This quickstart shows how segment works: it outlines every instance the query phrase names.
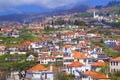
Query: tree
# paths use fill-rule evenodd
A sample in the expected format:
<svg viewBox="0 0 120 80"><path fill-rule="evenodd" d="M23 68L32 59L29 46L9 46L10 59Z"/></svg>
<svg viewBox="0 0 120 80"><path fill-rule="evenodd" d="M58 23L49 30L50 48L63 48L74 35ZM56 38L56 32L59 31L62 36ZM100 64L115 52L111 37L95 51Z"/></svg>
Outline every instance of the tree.
<svg viewBox="0 0 120 80"><path fill-rule="evenodd" d="M111 79L114 80L120 80L120 71L116 71L118 72L112 73L110 75Z"/></svg>
<svg viewBox="0 0 120 80"><path fill-rule="evenodd" d="M55 80L74 80L74 75L70 74L71 75L67 75L63 72L57 72L56 77L55 75Z"/></svg>
<svg viewBox="0 0 120 80"><path fill-rule="evenodd" d="M6 55L0 56L0 64L1 62L0 66L0 70L4 71L8 77L9 75L10 77L11 72L17 71L18 73L19 71L19 77L20 79L25 77L26 76L25 73L26 75L26 70L31 67L35 65L37 63L34 61L26 61L26 55L17 55L19 54L11 55L10 54Z"/></svg>
<svg viewBox="0 0 120 80"><path fill-rule="evenodd" d="M102 66L99 72L102 73L107 74L111 73L109 71L109 64L105 64L107 65Z"/></svg>
<svg viewBox="0 0 120 80"><path fill-rule="evenodd" d="M26 77L26 73L27 69L28 69L36 64L34 61L26 61L22 62L17 62L12 64L13 66L12 67L12 71L18 71L19 73L19 78L22 79L20 78L25 78Z"/></svg>

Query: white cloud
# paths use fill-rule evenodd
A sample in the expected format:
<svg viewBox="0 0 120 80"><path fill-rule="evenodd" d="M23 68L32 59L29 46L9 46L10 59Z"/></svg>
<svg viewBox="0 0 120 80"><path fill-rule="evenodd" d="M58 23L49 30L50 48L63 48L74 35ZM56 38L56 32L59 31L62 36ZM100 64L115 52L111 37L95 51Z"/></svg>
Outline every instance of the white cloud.
<svg viewBox="0 0 120 80"><path fill-rule="evenodd" d="M13 8L18 6L27 5L36 5L47 8L55 8L63 6L65 6L78 3L79 2L86 1L84 0L0 0L0 11L3 10L10 8Z"/></svg>

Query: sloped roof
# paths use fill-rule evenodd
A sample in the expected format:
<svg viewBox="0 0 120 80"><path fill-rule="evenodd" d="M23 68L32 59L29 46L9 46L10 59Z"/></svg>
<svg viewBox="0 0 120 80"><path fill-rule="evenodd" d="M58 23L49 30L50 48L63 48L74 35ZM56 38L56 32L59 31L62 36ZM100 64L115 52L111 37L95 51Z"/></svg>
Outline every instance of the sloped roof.
<svg viewBox="0 0 120 80"><path fill-rule="evenodd" d="M105 74L95 74L91 76L93 79L106 79L107 78Z"/></svg>
<svg viewBox="0 0 120 80"><path fill-rule="evenodd" d="M74 59L75 58L88 58L88 56L87 56L83 53L78 52L76 51L72 51Z"/></svg>
<svg viewBox="0 0 120 80"><path fill-rule="evenodd" d="M41 71L45 70L45 67L40 64L38 64L36 65L31 68L26 71L28 72L37 71Z"/></svg>
<svg viewBox="0 0 120 80"><path fill-rule="evenodd" d="M112 61L120 61L120 56L118 57L117 57L111 60Z"/></svg>
<svg viewBox="0 0 120 80"><path fill-rule="evenodd" d="M91 78L96 79L107 79L106 75L104 74L100 74L93 71L88 71L84 72L81 74L91 76Z"/></svg>
<svg viewBox="0 0 120 80"><path fill-rule="evenodd" d="M73 46L71 45L65 45L64 48L71 48Z"/></svg>
<svg viewBox="0 0 120 80"><path fill-rule="evenodd" d="M82 74L87 75L93 75L98 74L96 72L92 71L85 71L87 72L83 72Z"/></svg>
<svg viewBox="0 0 120 80"><path fill-rule="evenodd" d="M80 62L76 61L68 65L68 67L82 67L84 65Z"/></svg>
<svg viewBox="0 0 120 80"><path fill-rule="evenodd" d="M99 61L91 65L94 67L101 67L107 64L103 61Z"/></svg>
<svg viewBox="0 0 120 80"><path fill-rule="evenodd" d="M22 45L27 46L29 46L31 43L31 41L25 41L25 43L24 41Z"/></svg>

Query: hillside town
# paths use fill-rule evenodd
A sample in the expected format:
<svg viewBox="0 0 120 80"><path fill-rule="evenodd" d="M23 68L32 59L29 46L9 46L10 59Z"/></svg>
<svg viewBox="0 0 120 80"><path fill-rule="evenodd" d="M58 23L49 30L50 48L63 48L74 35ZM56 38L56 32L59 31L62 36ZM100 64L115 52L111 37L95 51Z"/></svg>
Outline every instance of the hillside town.
<svg viewBox="0 0 120 80"><path fill-rule="evenodd" d="M90 9L83 13L79 12L69 14L61 15L48 16L44 18L33 20L35 19L28 19L30 18L24 19L23 23L15 21L8 22L10 21L0 21L0 80L120 80L120 9L118 12L117 9L120 8L120 3L116 9L116 6L112 8L107 7L99 9Z"/></svg>
<svg viewBox="0 0 120 80"><path fill-rule="evenodd" d="M32 23L28 25L19 25L13 26L13 25L9 23L9 25L2 25L0 32L0 66L0 80L110 80L115 78L113 77L115 77L113 73L120 71L120 52L120 37L119 32L120 34L120 29L104 23L103 21L108 22L120 22L119 15L113 16L115 15L111 15L107 17L102 16L98 16L94 10L93 14L93 17L87 18L73 18L74 14L62 16L59 16L49 17L45 19L41 22Z"/></svg>

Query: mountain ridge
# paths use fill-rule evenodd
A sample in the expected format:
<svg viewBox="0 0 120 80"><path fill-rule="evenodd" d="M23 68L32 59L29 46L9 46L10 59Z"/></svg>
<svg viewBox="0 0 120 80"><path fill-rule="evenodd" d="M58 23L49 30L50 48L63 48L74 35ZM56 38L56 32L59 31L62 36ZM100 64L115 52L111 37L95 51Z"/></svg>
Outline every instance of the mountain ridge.
<svg viewBox="0 0 120 80"><path fill-rule="evenodd" d="M85 5L78 5L80 6L76 6L69 9L58 9L51 12L47 12L37 13L39 12L33 13L29 13L15 14L6 15L0 16L0 21L15 21L22 22L26 19L29 18L27 19L34 18L41 18L53 16L63 15L75 13L80 12L84 12L91 8L91 6Z"/></svg>

